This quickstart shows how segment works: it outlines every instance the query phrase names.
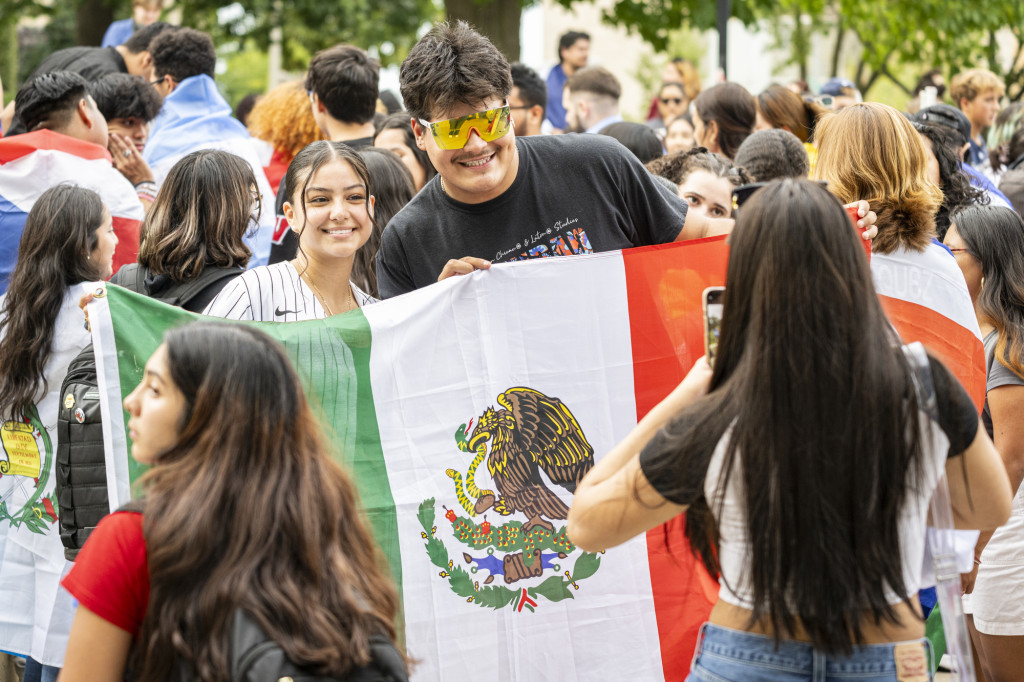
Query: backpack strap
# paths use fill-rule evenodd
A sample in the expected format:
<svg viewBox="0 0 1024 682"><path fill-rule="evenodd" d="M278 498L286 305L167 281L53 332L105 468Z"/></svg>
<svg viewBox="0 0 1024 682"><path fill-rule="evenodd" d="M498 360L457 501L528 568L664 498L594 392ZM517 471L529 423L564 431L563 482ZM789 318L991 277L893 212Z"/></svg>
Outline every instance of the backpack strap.
<svg viewBox="0 0 1024 682"><path fill-rule="evenodd" d="M132 263L122 266L117 273L109 281L139 294L146 294L144 287L145 278L149 275L149 269L137 263Z"/></svg>
<svg viewBox="0 0 1024 682"><path fill-rule="evenodd" d="M242 272L241 268L230 268L206 267L196 280L177 285L170 286L158 299L176 306L183 306L210 287L220 283L220 287L224 286L228 280L234 278Z"/></svg>

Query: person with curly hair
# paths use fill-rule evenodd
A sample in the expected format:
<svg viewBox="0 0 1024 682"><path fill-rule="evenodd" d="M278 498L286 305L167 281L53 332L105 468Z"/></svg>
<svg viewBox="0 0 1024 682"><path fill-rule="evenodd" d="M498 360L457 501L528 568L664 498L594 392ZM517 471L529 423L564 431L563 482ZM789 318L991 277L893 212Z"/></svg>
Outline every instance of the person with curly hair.
<svg viewBox="0 0 1024 682"><path fill-rule="evenodd" d="M943 194L943 201L935 217L936 233L939 240L943 240L950 224L950 215L958 209L973 204L990 204L990 198L985 192L971 184L970 179L963 170L960 162L952 151L955 144L954 135L951 130L941 125L915 121L912 124L919 134L926 150L929 176L940 188Z"/></svg>
<svg viewBox="0 0 1024 682"><path fill-rule="evenodd" d="M648 162L645 167L652 173L668 179L677 185L679 196L686 200L691 210L711 218L732 218L732 192L734 188L752 182L746 172L721 155L713 153L703 147L697 147L687 151L670 154Z"/></svg>
<svg viewBox="0 0 1024 682"><path fill-rule="evenodd" d="M89 91L107 122L108 130L108 146L114 167L132 183L144 207L148 210L154 200L157 189L152 171L141 156L149 136L149 125L160 112L162 101L155 89L143 78L126 74L109 74L89 85Z"/></svg>
<svg viewBox="0 0 1024 682"><path fill-rule="evenodd" d="M253 137L268 143L273 148L270 159L264 170L274 192L278 192L280 183L292 159L308 144L325 138L312 113L304 86L299 80L279 85L258 100L248 117L248 130Z"/></svg>

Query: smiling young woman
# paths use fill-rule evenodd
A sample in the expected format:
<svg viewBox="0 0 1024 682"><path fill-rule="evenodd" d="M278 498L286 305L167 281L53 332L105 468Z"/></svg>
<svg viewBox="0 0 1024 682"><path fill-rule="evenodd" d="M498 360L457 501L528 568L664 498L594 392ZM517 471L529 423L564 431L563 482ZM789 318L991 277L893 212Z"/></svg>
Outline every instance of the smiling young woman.
<svg viewBox="0 0 1024 682"><path fill-rule="evenodd" d="M252 269L227 286L207 308L204 314L231 319L266 321L298 321L324 318L376 302L374 298L350 281L356 252L369 240L374 227L373 212L374 201L365 164L358 154L342 142L317 141L303 149L290 164L283 184L292 191L284 206L285 215L299 239L298 251L295 259Z"/></svg>

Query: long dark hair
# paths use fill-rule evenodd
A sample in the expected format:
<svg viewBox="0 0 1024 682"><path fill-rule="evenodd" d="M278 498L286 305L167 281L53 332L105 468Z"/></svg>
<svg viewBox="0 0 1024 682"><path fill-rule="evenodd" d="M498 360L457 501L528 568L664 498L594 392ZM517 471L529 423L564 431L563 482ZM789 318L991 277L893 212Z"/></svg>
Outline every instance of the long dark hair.
<svg viewBox="0 0 1024 682"><path fill-rule="evenodd" d="M953 132L949 127L931 123L914 121L912 125L919 134L925 137L931 142L932 152L938 164L943 201L935 217L935 226L937 235L940 240L944 238L951 221L951 214L961 208L973 204L988 204L990 200L986 193L972 185L969 178L963 170L954 148L958 145Z"/></svg>
<svg viewBox="0 0 1024 682"><path fill-rule="evenodd" d="M68 288L77 283L99 279L106 275L89 258L97 243L97 232L104 220L104 207L98 194L91 190L62 183L43 192L28 214L19 245L18 258L3 305L0 322L0 411L4 418L15 418L43 395L48 388L44 373L51 354L56 321Z"/></svg>
<svg viewBox="0 0 1024 682"><path fill-rule="evenodd" d="M246 266L252 253L243 241L244 234L256 224L260 210L258 194L255 199L252 193L257 184L251 167L239 156L218 150L200 150L184 156L171 168L142 224L138 262L156 274L166 274L176 283L194 281L209 266L225 268Z"/></svg>
<svg viewBox="0 0 1024 682"><path fill-rule="evenodd" d="M369 203L372 190L369 174L365 163L358 153L342 142L321 140L311 143L301 150L290 163L282 184L290 192L289 203L302 205L303 226L291 226L298 238L298 251L303 252L301 233L308 218L305 206L306 191L311 180L318 170L331 161L336 160L346 161L366 187L366 205L372 228L376 231L376 222Z"/></svg>
<svg viewBox="0 0 1024 682"><path fill-rule="evenodd" d="M732 160L744 139L752 133L756 122L757 100L742 85L726 81L700 93L695 100L694 104L696 112L706 127L710 121L715 121L718 127L717 142L722 155Z"/></svg>
<svg viewBox="0 0 1024 682"><path fill-rule="evenodd" d="M400 111L386 117L376 125L374 133L374 141L376 145L376 137L386 130L392 129L401 130L405 144L411 151L418 163L423 168L425 175L424 183L428 181L438 174L426 151L417 147L415 135L411 125L411 113Z"/></svg>
<svg viewBox="0 0 1024 682"><path fill-rule="evenodd" d="M322 675L343 677L350 668L370 661L368 638L379 632L393 637L398 598L375 542L363 521L355 487L331 457L297 376L282 348L264 333L242 325L202 322L169 331L165 337L169 377L187 400L178 443L160 455L140 483L145 495L144 531L148 554L151 600L131 660L140 680L169 680L178 659L190 665L196 679L217 682L231 680L229 638L233 612L240 607L296 662Z"/></svg>
<svg viewBox="0 0 1024 682"><path fill-rule="evenodd" d="M392 217L410 201L416 193L411 173L396 154L385 149L374 147L362 148L358 153L365 162L375 198L373 217L373 230L370 238L356 253L351 279L364 291L375 297L379 297L375 265L375 258L381 239L381 233Z"/></svg>
<svg viewBox="0 0 1024 682"><path fill-rule="evenodd" d="M977 302L978 308L992 323L999 334L995 349L995 358L1020 377L1024 379L1024 221L1017 212L1009 208L992 206L967 206L953 214L952 220L970 255L980 263L984 280Z"/></svg>
<svg viewBox="0 0 1024 682"><path fill-rule="evenodd" d="M918 431L918 407L911 371L875 295L867 260L841 204L822 187L806 180L787 179L769 184L745 204L732 235L721 334L708 395L684 411L666 430L661 462L667 453L684 465L678 489L669 493L670 499L693 501L687 513L687 536L714 576L718 573L716 524L702 490L713 450L731 426L722 470L728 473L741 455L741 498L751 545L750 581L754 596L753 621L770 622L778 639L794 632L798 620L818 648L831 653L850 652L852 643L862 641L860 623L865 614L879 622L899 622L885 588L907 599L900 555L899 517L905 500L921 477L923 452Z"/></svg>

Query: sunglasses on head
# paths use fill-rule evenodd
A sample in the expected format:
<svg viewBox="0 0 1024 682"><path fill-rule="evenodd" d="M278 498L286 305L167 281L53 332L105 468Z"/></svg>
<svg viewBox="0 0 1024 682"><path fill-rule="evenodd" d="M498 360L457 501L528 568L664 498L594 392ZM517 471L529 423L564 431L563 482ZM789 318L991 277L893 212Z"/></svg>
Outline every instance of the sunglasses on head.
<svg viewBox="0 0 1024 682"><path fill-rule="evenodd" d="M417 119L422 126L429 129L438 147L444 150L450 150L461 149L466 145L473 130L486 142L493 141L502 137L507 134L511 126L511 108L507 103L503 106L459 117L431 123L421 119Z"/></svg>
<svg viewBox="0 0 1024 682"><path fill-rule="evenodd" d="M681 98L660 98L660 102L665 105L672 104L680 105L684 100Z"/></svg>

